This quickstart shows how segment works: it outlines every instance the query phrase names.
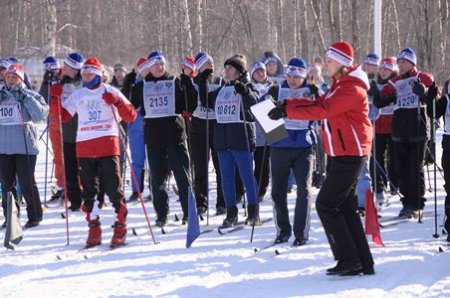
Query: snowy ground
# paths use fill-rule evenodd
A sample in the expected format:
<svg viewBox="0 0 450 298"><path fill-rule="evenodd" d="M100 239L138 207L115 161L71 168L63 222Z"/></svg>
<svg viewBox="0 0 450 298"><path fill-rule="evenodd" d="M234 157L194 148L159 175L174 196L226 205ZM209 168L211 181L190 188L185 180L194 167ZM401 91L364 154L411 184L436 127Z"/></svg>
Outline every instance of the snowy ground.
<svg viewBox="0 0 450 298"><path fill-rule="evenodd" d="M325 275L325 269L334 265L330 250L314 207L314 201L318 190L314 189L312 204L313 208L310 242L301 248L280 247L278 256L272 248L255 253L253 248L260 248L273 241L276 234L273 221L255 229L254 242L250 243L250 228L222 237L215 231L200 236L190 249L185 248L186 228L179 226L167 228L168 234L162 235L160 229L155 229L155 235L160 244L154 245L151 240L140 204L129 204L128 228L135 228L138 235L128 234L128 246L114 250L107 250L112 233L110 226L115 219L110 205L102 211L101 219L103 226L103 245L88 251L77 252L84 244L87 233L87 227L82 213L71 213L70 218L70 245L66 246L65 221L60 217L63 207L47 209L41 226L24 232L24 239L15 251L0 251L0 297L292 297L296 296L327 297L450 297L450 255L443 244L444 236L434 240L434 217L427 217L422 224L411 222L382 229L382 237L386 246L380 247L370 242L376 265L376 275L357 277L330 277ZM442 176L438 174L438 232L442 231L444 193ZM44 191L44 149L37 165L37 177L42 199ZM397 197L391 197L392 204L381 212L383 216L395 216L401 206ZM269 194L261 205L261 218L272 218L272 209ZM177 197L171 194L171 218L181 213ZM210 217L210 227L203 221L201 229L216 228L224 217ZM426 210L433 212L433 193L427 192L428 200ZM147 203L147 210L153 224L155 215L151 204ZM294 205L294 196L289 194L290 206ZM442 254L437 251L440 246L445 250ZM26 221L23 209L22 224ZM210 196L215 199L214 189ZM240 217L245 217L241 208ZM129 185L126 194L130 194Z"/></svg>

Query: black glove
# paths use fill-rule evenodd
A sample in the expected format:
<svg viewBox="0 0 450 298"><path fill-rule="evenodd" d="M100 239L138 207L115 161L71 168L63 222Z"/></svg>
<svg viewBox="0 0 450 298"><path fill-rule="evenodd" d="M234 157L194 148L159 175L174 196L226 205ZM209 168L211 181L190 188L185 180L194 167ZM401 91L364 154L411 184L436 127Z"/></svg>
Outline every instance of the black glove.
<svg viewBox="0 0 450 298"><path fill-rule="evenodd" d="M272 97L276 102L278 99L278 90L279 92L278 84L275 83L269 88L268 93L271 97L272 95Z"/></svg>
<svg viewBox="0 0 450 298"><path fill-rule="evenodd" d="M180 75L180 84L183 89L187 89L188 88L192 85L192 81L191 81L190 77L183 73L181 74Z"/></svg>
<svg viewBox="0 0 450 298"><path fill-rule="evenodd" d="M279 103L278 101L276 107L270 110L268 114L269 118L273 120L277 120L283 118L287 116L286 109L286 101L280 101Z"/></svg>
<svg viewBox="0 0 450 298"><path fill-rule="evenodd" d="M372 80L370 83L370 88L368 92L368 95L375 97L379 96L380 92L377 85L375 81Z"/></svg>
<svg viewBox="0 0 450 298"><path fill-rule="evenodd" d="M198 78L201 80L205 81L209 79L209 78L213 72L213 70L211 69L205 69L204 71L198 74Z"/></svg>
<svg viewBox="0 0 450 298"><path fill-rule="evenodd" d="M418 96L422 96L425 92L425 86L418 80L417 79L414 83L412 90L412 92Z"/></svg>
<svg viewBox="0 0 450 298"><path fill-rule="evenodd" d="M125 85L130 86L130 87L133 86L136 80L137 73L136 73L134 69L130 73L126 75L125 81Z"/></svg>
<svg viewBox="0 0 450 298"><path fill-rule="evenodd" d="M319 92L319 88L314 84L310 84L309 88L310 90L310 95L314 95L314 98L319 98L320 96Z"/></svg>
<svg viewBox="0 0 450 298"><path fill-rule="evenodd" d="M428 92L427 93L428 97L432 100L434 100L438 94L438 86L437 88L436 83L434 80L432 84L428 89Z"/></svg>
<svg viewBox="0 0 450 298"><path fill-rule="evenodd" d="M248 94L249 90L249 88L241 82L237 81L234 84L235 89L238 94L244 95Z"/></svg>

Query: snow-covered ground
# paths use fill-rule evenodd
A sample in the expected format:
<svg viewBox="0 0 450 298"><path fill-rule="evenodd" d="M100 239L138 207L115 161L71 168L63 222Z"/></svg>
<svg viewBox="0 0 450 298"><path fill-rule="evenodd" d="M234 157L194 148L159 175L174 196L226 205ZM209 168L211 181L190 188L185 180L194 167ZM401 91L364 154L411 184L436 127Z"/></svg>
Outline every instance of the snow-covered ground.
<svg viewBox="0 0 450 298"><path fill-rule="evenodd" d="M24 231L24 239L15 251L3 250L0 254L0 297L7 297L295 297L450 297L450 256L444 243L445 235L434 240L434 217L428 216L421 224L410 222L388 227L381 230L385 248L370 242L376 265L376 276L332 277L324 275L326 268L335 265L321 225L313 206L318 190L314 189L312 204L313 213L310 240L308 244L300 248L280 247L278 256L274 247L255 253L253 249L263 247L275 239L275 229L273 221L255 229L254 242L250 243L250 228L223 236L217 233L216 228L224 217L210 217L210 225L206 228L206 221L201 222L203 231L213 227L213 232L202 234L189 250L185 248L186 228L171 222L165 235L158 229L154 229L155 235L160 244L153 245L140 204L129 204L128 231L128 246L108 251L114 217L111 205L102 210L103 245L88 251L80 251L87 236L87 227L82 213L71 213L70 218L70 245L66 246L65 220L60 217L63 207L47 209L42 223L39 227ZM438 232L442 231L444 194L442 176L437 173L438 203ZM39 157L36 175L42 199L44 191L44 146L41 142L42 152ZM390 197L392 203L380 213L384 216L395 216L400 208L398 197ZM262 219L273 217L269 193L261 205L261 215ZM171 193L171 221L175 214L181 214L177 197ZM427 192L426 210L431 214L434 210L433 193ZM150 203L145 204L153 224L156 215ZM295 195L289 194L289 204L293 207ZM214 207L215 193L214 188L210 195ZM26 222L25 209L22 213L22 224ZM136 228L137 236L131 234L131 228ZM430 176L433 181L433 172L430 166ZM242 208L239 217L244 218ZM128 185L126 195L131 193ZM440 246L445 252L438 252ZM440 159L440 139L438 145Z"/></svg>

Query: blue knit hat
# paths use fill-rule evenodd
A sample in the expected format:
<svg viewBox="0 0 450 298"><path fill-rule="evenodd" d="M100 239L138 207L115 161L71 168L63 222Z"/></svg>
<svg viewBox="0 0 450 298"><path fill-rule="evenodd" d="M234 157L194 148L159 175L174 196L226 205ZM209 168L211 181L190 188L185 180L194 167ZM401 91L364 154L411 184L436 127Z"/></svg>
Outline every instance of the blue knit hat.
<svg viewBox="0 0 450 298"><path fill-rule="evenodd" d="M72 53L68 54L64 61L65 64L74 69L80 70L82 68L84 61L84 57L79 53L73 52L75 53Z"/></svg>
<svg viewBox="0 0 450 298"><path fill-rule="evenodd" d="M373 65L379 67L381 59L381 58L378 54L374 53L370 53L365 57L364 62L364 64Z"/></svg>
<svg viewBox="0 0 450 298"><path fill-rule="evenodd" d="M43 62L44 68L45 71L58 70L61 68L59 63L57 59L53 56L49 56L45 58Z"/></svg>
<svg viewBox="0 0 450 298"><path fill-rule="evenodd" d="M157 64L165 64L166 62L164 55L159 51L152 51L148 56L148 61L147 59L148 66L149 68L154 65Z"/></svg>
<svg viewBox="0 0 450 298"><path fill-rule="evenodd" d="M285 73L287 76L298 77L306 78L307 74L307 64L303 59L298 57L294 57L289 61L288 66L286 69Z"/></svg>
<svg viewBox="0 0 450 298"><path fill-rule="evenodd" d="M398 53L397 58L397 64L401 58L411 63L415 66L417 62L417 57L415 52L410 48L405 48Z"/></svg>
<svg viewBox="0 0 450 298"><path fill-rule="evenodd" d="M0 69L7 69L10 65L11 63L7 60L9 59L3 58L1 58L0 61Z"/></svg>
<svg viewBox="0 0 450 298"><path fill-rule="evenodd" d="M251 67L251 77L253 77L253 75L257 70L261 70L261 69L265 71L266 71L266 66L263 62L259 61L255 62Z"/></svg>
<svg viewBox="0 0 450 298"><path fill-rule="evenodd" d="M198 70L204 66L206 64L211 61L213 61L213 58L207 54L203 52L199 52L195 57L195 62Z"/></svg>
<svg viewBox="0 0 450 298"><path fill-rule="evenodd" d="M6 59L9 60L7 61L11 64L20 64L19 60L15 57L10 57Z"/></svg>

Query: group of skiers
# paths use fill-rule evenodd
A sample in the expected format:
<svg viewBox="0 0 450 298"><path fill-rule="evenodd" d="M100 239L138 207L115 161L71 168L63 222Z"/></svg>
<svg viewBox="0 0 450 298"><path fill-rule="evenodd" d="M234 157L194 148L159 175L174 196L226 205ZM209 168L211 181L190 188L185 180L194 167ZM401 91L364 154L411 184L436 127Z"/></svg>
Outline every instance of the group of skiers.
<svg viewBox="0 0 450 298"><path fill-rule="evenodd" d="M87 247L101 244L100 210L106 193L117 215L111 246L120 246L126 242L127 201L136 201L144 189L145 160L149 162L151 199L156 213L156 225L162 227L168 222L169 198L165 185L172 172L177 185L184 223L188 220L188 188L193 187L199 216L205 215L210 208L208 167L211 156L217 181L216 215L226 214L221 227L232 227L238 223L238 202L246 190L247 225L260 225L259 203L264 199L271 179L271 195L277 232L275 244L285 243L294 235L294 246L303 246L309 241L311 183L320 187L316 207L337 264L326 272L331 275L374 274L374 264L357 209L364 209L365 199L374 197L380 207L384 204L388 184L395 193L399 189L403 206L398 216L413 217L423 209L425 200L424 160L429 134L427 115L435 119L443 115L445 124L443 166L445 180L450 179L450 161L445 156L450 150L446 136L449 111L449 81L445 86L442 98L432 75L416 70L417 56L411 48L402 49L397 56L381 58L375 53L368 54L361 67L354 63L353 45L343 41L332 44L326 53L324 63L319 58L310 65L301 57L292 57L285 67L277 53L267 52L249 68L245 55L237 54L225 60L221 76L216 76L213 57L202 52L183 61L180 75L169 74L163 53L156 51L138 59L135 70L128 73L122 64L115 65L112 84L106 83L105 69L97 57L85 59L80 53L69 53L61 66L56 58L49 56L44 61L45 76L39 94L25 87L25 74L20 64L6 59L0 60L0 78L3 82L0 101L0 133L7 142L0 142L0 178L4 198L20 184L27 205L28 227L37 226L42 219L42 209L34 175L37 156L38 139L35 123L45 120L48 114L48 130L54 157L56 182L62 197L67 197L72 211L84 210L89 228ZM288 137L269 143L264 132L249 108L267 99L276 105L267 115L274 120L283 119ZM126 201L122 179L128 142L131 155L132 194ZM293 224L289 219L287 195L292 178L297 186ZM329 88L323 79L322 70L325 65L332 82ZM6 199L2 204L6 219ZM436 99L436 109L430 109Z"/></svg>

